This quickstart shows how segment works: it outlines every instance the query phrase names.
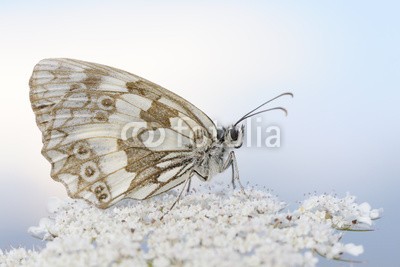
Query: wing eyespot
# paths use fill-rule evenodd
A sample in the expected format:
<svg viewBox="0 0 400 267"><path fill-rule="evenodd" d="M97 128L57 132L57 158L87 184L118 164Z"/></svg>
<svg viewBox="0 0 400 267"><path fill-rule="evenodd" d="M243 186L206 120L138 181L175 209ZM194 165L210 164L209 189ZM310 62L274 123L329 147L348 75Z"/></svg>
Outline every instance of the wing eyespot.
<svg viewBox="0 0 400 267"><path fill-rule="evenodd" d="M88 159L91 155L91 151L89 146L87 142L83 141L79 142L78 142L74 145L73 146L73 154L74 154L76 158L83 160L84 159Z"/></svg>
<svg viewBox="0 0 400 267"><path fill-rule="evenodd" d="M90 162L86 162L81 165L80 174L80 175L85 181L90 182L96 181L96 180L100 175L100 171L96 163L89 161Z"/></svg>
<svg viewBox="0 0 400 267"><path fill-rule="evenodd" d="M115 107L115 101L112 97L108 96L101 96L98 100L98 107L101 109L109 111L109 110L113 110Z"/></svg>

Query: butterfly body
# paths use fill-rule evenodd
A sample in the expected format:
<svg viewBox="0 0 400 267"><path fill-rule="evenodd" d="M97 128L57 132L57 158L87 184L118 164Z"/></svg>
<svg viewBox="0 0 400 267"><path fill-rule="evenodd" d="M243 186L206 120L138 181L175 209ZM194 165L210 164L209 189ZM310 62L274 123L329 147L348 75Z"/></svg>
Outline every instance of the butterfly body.
<svg viewBox="0 0 400 267"><path fill-rule="evenodd" d="M243 127L238 128L234 126L229 126L231 127L217 129L217 137L214 141L203 153L199 158L199 162L194 169L197 175L204 180L208 180L217 174L222 172L232 164L236 164L236 162L232 162L232 157L234 157L233 149L238 148L242 145L243 141L244 131ZM234 170L233 175L237 175L233 179L238 179L238 170ZM234 169L236 167L232 165Z"/></svg>
<svg viewBox="0 0 400 267"><path fill-rule="evenodd" d="M241 145L243 136L243 128L232 126L225 129L218 129L208 116L189 102L164 88L133 74L103 65L70 59L44 59L35 66L30 82L30 99L38 126L43 135L43 146L42 153L52 165L51 175L53 179L64 184L69 195L74 198L82 198L101 208L106 208L124 198L145 199L169 190L187 181L197 174L202 180L206 180L232 166L235 179L239 177L232 149Z"/></svg>

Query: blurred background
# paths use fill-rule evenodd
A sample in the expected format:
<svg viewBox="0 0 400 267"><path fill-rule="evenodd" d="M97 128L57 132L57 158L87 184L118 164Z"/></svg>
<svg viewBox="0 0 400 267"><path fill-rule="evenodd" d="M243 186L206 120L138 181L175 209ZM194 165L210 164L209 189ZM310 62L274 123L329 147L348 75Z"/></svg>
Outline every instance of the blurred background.
<svg viewBox="0 0 400 267"><path fill-rule="evenodd" d="M0 112L1 120L0 143L0 249L22 246L29 247L43 245L27 233L27 227L38 224L39 219L46 216L45 206L50 196L67 197L64 187L50 179L50 165L41 155L41 134L35 123L28 96L28 82L33 66L41 59L51 57L66 57L106 64L140 75L173 91L190 101L220 123L227 124L232 123L252 108L276 95L286 91L292 91L296 97L281 99L276 103L288 108L290 116L284 117L279 111L263 115L263 124L281 126L282 135L281 148L243 148L236 152L242 181L268 187L293 209L305 194L331 192L343 196L348 192L357 196L359 202L368 202L375 208L384 208L383 216L377 223L374 232L360 233L346 233L344 241L364 245L365 252L359 259L366 261L360 266L395 265L400 243L398 193L400 182L400 81L400 19L398 15L400 4L396 1L197 1L73 1L0 1ZM229 182L229 172L215 179Z"/></svg>

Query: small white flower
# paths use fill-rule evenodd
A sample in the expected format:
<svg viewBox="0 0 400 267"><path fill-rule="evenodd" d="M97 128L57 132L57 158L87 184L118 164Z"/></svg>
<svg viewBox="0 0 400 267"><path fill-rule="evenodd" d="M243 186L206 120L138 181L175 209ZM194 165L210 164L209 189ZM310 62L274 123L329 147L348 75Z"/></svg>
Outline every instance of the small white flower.
<svg viewBox="0 0 400 267"><path fill-rule="evenodd" d="M354 256L358 256L364 252L363 246L361 245L354 245L353 243L349 243L349 244L344 245L344 252Z"/></svg>
<svg viewBox="0 0 400 267"><path fill-rule="evenodd" d="M54 197L50 197L47 204L47 211L52 214L57 212L64 204L64 200L63 202L61 199Z"/></svg>
<svg viewBox="0 0 400 267"><path fill-rule="evenodd" d="M314 257L312 253L308 251L305 254L304 252L303 265L306 266L310 266L308 267L316 266L316 265L318 262L318 258Z"/></svg>
<svg viewBox="0 0 400 267"><path fill-rule="evenodd" d="M171 266L171 264L170 260L164 257L161 257L154 259L153 264L153 266L158 267L166 267Z"/></svg>
<svg viewBox="0 0 400 267"><path fill-rule="evenodd" d="M348 195L342 199L330 195L312 196L302 202L298 209L292 212L285 209L286 205L275 197L260 190L246 189L247 196L243 195L240 190L222 189L218 191L215 187L208 190L201 187L197 192L183 197L173 210L164 215L176 198L176 193L166 194L144 201L126 201L106 210L100 210L79 200L60 201L53 198L48 206L51 217L40 220L39 226L30 228L28 232L37 237L48 240L46 247L36 253L23 249L13 249L7 252L0 251L0 266L70 266L74 265L119 266L299 266L315 266L319 260L311 251L316 251L328 258L338 258L344 253L357 256L363 252L363 247L352 244L345 244L340 241L342 234L337 228L350 228L355 224L366 223L379 217L381 210L372 210L369 204L356 204L355 197Z"/></svg>
<svg viewBox="0 0 400 267"><path fill-rule="evenodd" d="M380 216L383 211L383 209L374 209L372 210L371 210L370 214L370 218L373 220L380 218Z"/></svg>
<svg viewBox="0 0 400 267"><path fill-rule="evenodd" d="M39 222L39 226L33 226L28 228L28 233L37 238L43 240L49 240L53 239L54 236L51 234L51 230L54 226L55 223L54 220L47 218L41 218Z"/></svg>

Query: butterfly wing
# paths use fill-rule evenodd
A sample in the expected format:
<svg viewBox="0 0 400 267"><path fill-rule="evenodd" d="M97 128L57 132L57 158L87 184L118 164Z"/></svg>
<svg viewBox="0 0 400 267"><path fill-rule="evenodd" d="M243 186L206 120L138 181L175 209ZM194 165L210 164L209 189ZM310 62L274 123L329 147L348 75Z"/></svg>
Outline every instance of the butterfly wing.
<svg viewBox="0 0 400 267"><path fill-rule="evenodd" d="M137 199L144 199L166 191L182 183L191 176L196 159L192 148L199 131L203 134L203 138L210 142L215 139L216 132L215 125L205 114L190 103L170 91L133 74L103 65L69 59L44 59L35 66L30 82L30 99L38 126L42 132L43 146L42 153L52 164L51 177L65 185L69 195L74 198L83 198L103 209L123 198L129 197Z"/></svg>

